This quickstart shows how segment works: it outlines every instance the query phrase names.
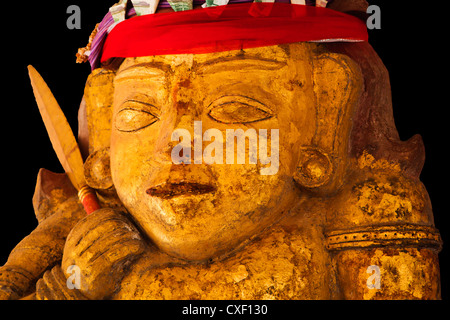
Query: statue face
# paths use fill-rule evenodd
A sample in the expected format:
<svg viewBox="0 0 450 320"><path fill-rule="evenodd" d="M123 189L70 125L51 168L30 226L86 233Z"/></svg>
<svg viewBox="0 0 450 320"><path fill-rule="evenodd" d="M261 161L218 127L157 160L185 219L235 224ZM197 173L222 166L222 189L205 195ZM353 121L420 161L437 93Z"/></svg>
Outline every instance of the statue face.
<svg viewBox="0 0 450 320"><path fill-rule="evenodd" d="M272 224L299 200L300 195L293 178L302 145L310 145L315 131L315 99L313 87L312 52L316 45L302 43L228 52L194 55L190 54L129 58L124 61L116 74L111 143L111 168L114 185L121 200L140 227L163 251L184 259L201 260L209 259L236 248L244 241ZM227 130L239 130L247 134L256 133L257 144L267 143L267 156L273 156L271 163L263 162L260 149L254 163L249 160L249 153L256 148L255 139L246 139L244 165L242 159L242 150L227 148L232 139L228 139ZM219 155L223 145L223 158Z"/></svg>

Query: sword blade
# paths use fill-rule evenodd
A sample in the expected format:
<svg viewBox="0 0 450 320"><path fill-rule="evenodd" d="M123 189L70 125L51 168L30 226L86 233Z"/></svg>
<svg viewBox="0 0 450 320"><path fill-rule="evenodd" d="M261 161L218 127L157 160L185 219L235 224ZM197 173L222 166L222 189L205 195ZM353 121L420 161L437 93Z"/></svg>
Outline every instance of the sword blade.
<svg viewBox="0 0 450 320"><path fill-rule="evenodd" d="M36 69L29 64L28 69L29 75L38 107L53 147L62 166L75 188L79 190L86 185L84 175L84 171L83 162L79 148L70 126L64 114L48 86Z"/></svg>

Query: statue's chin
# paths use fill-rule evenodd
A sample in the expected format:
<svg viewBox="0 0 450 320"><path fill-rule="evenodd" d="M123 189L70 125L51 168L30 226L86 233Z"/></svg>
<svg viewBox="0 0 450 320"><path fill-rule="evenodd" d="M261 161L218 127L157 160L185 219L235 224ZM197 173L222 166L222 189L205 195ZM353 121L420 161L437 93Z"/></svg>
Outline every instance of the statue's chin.
<svg viewBox="0 0 450 320"><path fill-rule="evenodd" d="M200 241L196 241L189 244L184 243L179 245L166 246L160 247L161 251L173 257L184 260L194 262L206 262L224 255L231 250L224 250L224 248L220 248L220 250L214 250L214 243L211 247L211 243L203 243Z"/></svg>
<svg viewBox="0 0 450 320"><path fill-rule="evenodd" d="M160 235L156 237L152 237L152 239L161 251L173 257L180 259L189 261L204 262L208 261L212 259L216 259L226 255L240 245L235 241L231 241L225 243L213 237L209 239L205 239L194 236L190 236L174 234L168 234Z"/></svg>
<svg viewBox="0 0 450 320"><path fill-rule="evenodd" d="M154 196L147 196L142 198L137 202L131 205L129 211L141 229L161 251L171 256L190 261L206 261L223 257L236 250L247 240L251 238L279 219L282 214L291 207L293 202L296 198L294 193L284 193L282 198L263 205L259 203L233 198L228 195L223 195L218 189L218 192L192 195L181 195L167 199Z"/></svg>
<svg viewBox="0 0 450 320"><path fill-rule="evenodd" d="M161 251L169 255L183 260L203 262L212 259L216 259L226 255L230 252L239 247L241 243L252 236L257 230L258 226L242 223L238 220L227 221L220 211L208 211L204 210L200 216L193 215L193 212L184 213L162 210L156 214L152 213L152 217L138 221L141 229ZM165 223L169 220L172 223Z"/></svg>
<svg viewBox="0 0 450 320"><path fill-rule="evenodd" d="M201 205L194 206L192 202L198 202L191 199L180 199L175 204L173 199L169 200L151 199L147 197L145 205L133 206L128 210L143 233L163 252L169 255L180 259L192 261L205 261L232 250L236 245L236 235L231 231L232 235L223 231L225 230L238 230L237 226L231 226L232 222L226 220L220 214L221 210L209 210L211 209L208 201L203 201ZM192 209L196 207L197 211Z"/></svg>

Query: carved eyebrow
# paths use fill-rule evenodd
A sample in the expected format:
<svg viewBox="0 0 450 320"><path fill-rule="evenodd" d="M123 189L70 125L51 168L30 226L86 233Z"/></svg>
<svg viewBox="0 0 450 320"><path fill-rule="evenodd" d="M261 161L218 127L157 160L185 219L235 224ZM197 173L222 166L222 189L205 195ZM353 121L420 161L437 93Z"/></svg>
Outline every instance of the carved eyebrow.
<svg viewBox="0 0 450 320"><path fill-rule="evenodd" d="M170 66L164 64L156 63L143 63L139 64L136 64L119 71L116 76L115 79L116 82L130 79L143 78L164 78L167 71L170 70Z"/></svg>
<svg viewBox="0 0 450 320"><path fill-rule="evenodd" d="M222 57L198 64L196 70L199 74L205 74L214 73L222 71L257 70L257 71L266 70L277 70L282 68L288 64L286 62L270 59L265 59L258 57L236 57L224 58ZM136 64L119 71L116 76L115 81L122 81L127 79L146 78L163 78L167 72L171 70L171 66L164 63L142 63L140 64Z"/></svg>
<svg viewBox="0 0 450 320"><path fill-rule="evenodd" d="M285 62L269 59L264 59L257 57L242 58L240 57L234 57L230 58L220 58L209 61L198 65L197 70L198 73L203 74L216 73L222 71L230 71L237 70L235 71L250 70L263 71L265 70L269 71L273 70L277 70L287 66L287 63Z"/></svg>
<svg viewBox="0 0 450 320"><path fill-rule="evenodd" d="M153 114L154 112L159 110L156 106L150 103L144 102L137 99L128 99L122 103L118 112L119 112L126 109L139 110L144 112ZM131 107L130 104L134 104L135 106L136 107Z"/></svg>

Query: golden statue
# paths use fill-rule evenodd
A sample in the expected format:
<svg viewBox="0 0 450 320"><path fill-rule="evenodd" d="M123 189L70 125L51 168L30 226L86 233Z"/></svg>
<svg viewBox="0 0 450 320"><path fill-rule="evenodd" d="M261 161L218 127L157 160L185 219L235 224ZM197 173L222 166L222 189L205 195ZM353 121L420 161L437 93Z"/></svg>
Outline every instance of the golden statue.
<svg viewBox="0 0 450 320"><path fill-rule="evenodd" d="M43 169L39 173L33 203L39 226L12 251L6 264L0 268L0 299L396 299L440 299L440 287L438 255L442 242L434 224L429 196L418 178L425 158L421 137L416 136L405 142L400 141L393 121L388 74L380 59L367 42L343 43L301 42L206 53L152 55L109 60L93 70L87 81L79 116L79 146L84 156L84 177L87 185L96 191L102 208L87 216L78 200L77 192L66 174L55 174ZM343 11L352 11L336 0L329 7ZM254 142L258 142L259 158L253 163ZM189 154L191 144L199 147ZM179 159L174 163L174 150Z"/></svg>

